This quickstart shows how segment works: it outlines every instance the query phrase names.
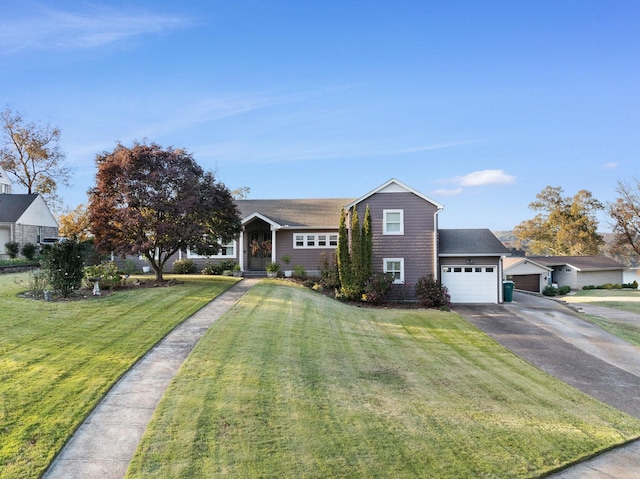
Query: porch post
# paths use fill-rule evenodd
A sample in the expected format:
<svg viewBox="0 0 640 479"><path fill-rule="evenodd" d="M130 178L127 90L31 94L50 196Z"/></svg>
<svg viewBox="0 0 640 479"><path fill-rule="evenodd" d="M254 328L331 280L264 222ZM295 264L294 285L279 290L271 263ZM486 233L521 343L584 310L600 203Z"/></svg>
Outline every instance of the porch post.
<svg viewBox="0 0 640 479"><path fill-rule="evenodd" d="M238 239L237 248L238 263L242 272L245 270L244 265L244 228L242 228L240 232L239 241Z"/></svg>
<svg viewBox="0 0 640 479"><path fill-rule="evenodd" d="M276 251L276 230L272 225L271 230L271 237L272 245L271 258L271 262L276 262L276 256L277 258Z"/></svg>

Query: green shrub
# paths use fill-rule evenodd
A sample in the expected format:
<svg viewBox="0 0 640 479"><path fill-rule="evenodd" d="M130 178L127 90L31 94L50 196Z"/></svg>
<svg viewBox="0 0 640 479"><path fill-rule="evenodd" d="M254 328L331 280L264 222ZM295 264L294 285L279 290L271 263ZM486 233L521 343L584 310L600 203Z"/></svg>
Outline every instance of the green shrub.
<svg viewBox="0 0 640 479"><path fill-rule="evenodd" d="M280 267L279 263L275 262L271 262L267 265L266 270L268 272L273 273L277 273L280 271Z"/></svg>
<svg viewBox="0 0 640 479"><path fill-rule="evenodd" d="M419 279L416 284L415 289L416 296L424 306L432 308L449 307L450 305L450 295L446 287L430 275Z"/></svg>
<svg viewBox="0 0 640 479"><path fill-rule="evenodd" d="M564 295L568 294L571 290L571 288L570 287L565 285L558 288L558 294L563 295Z"/></svg>
<svg viewBox="0 0 640 479"><path fill-rule="evenodd" d="M303 280L307 278L307 274L306 270L303 265L297 263L294 267L293 273L293 277L299 279Z"/></svg>
<svg viewBox="0 0 640 479"><path fill-rule="evenodd" d="M340 288L340 282L338 268L337 264L335 260L335 254L332 262L325 253L322 253L320 260L319 268L320 274L320 281L323 287L331 290Z"/></svg>
<svg viewBox="0 0 640 479"><path fill-rule="evenodd" d="M638 289L638 283L635 279L633 282L624 284L623 283L622 287L628 289Z"/></svg>
<svg viewBox="0 0 640 479"><path fill-rule="evenodd" d="M70 240L58 243L55 243L45 255L42 261L42 268L49 284L55 291L65 298L69 297L73 291L81 286L84 275L83 262L84 264L84 248L76 240Z"/></svg>
<svg viewBox="0 0 640 479"><path fill-rule="evenodd" d="M363 298L367 302L376 304L382 302L391 290L393 283L393 275L390 273L373 273L365 284Z"/></svg>
<svg viewBox="0 0 640 479"><path fill-rule="evenodd" d="M231 260L225 260L217 262L206 263L204 267L201 271L202 274L209 275L222 275L224 271L232 271L236 265L236 262Z"/></svg>
<svg viewBox="0 0 640 479"><path fill-rule="evenodd" d="M558 293L558 288L554 287L556 286L548 285L543 289L542 294L546 296L556 296Z"/></svg>
<svg viewBox="0 0 640 479"><path fill-rule="evenodd" d="M173 274L194 274L197 272L197 268L193 260L187 259L183 259L174 261L173 266Z"/></svg>
<svg viewBox="0 0 640 479"><path fill-rule="evenodd" d="M26 259L30 260L34 260L37 253L38 249L36 245L32 243L26 243L22 246L21 253Z"/></svg>
<svg viewBox="0 0 640 479"><path fill-rule="evenodd" d="M84 268L84 273L90 287L92 287L93 283L92 279L99 278L99 287L102 289L111 289L121 285L122 283L122 277L119 272L116 263L110 261L108 262L104 262L98 265L88 266Z"/></svg>
<svg viewBox="0 0 640 479"><path fill-rule="evenodd" d="M46 276L42 270L31 270L27 275L26 286L31 294L35 299L44 299L44 292L48 287ZM16 282L20 284L24 284L22 280Z"/></svg>
<svg viewBox="0 0 640 479"><path fill-rule="evenodd" d="M13 259L17 258L20 248L20 244L14 241L10 241L10 242L5 243L5 250L8 255L11 259Z"/></svg>
<svg viewBox="0 0 640 479"><path fill-rule="evenodd" d="M124 260L123 265L120 269L123 274L128 276L135 273L137 270L136 264L133 260L129 259L125 259L127 260Z"/></svg>

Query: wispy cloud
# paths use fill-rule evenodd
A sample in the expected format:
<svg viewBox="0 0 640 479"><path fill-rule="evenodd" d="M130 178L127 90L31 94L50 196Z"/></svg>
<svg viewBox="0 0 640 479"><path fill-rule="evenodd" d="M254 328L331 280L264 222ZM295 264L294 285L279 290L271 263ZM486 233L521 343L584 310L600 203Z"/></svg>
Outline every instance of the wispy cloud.
<svg viewBox="0 0 640 479"><path fill-rule="evenodd" d="M435 196L453 196L461 194L463 192L463 188L457 188L453 189L442 189L434 190L430 192L430 195Z"/></svg>
<svg viewBox="0 0 640 479"><path fill-rule="evenodd" d="M475 171L463 176L459 176L451 178L439 180L438 183L451 183L458 186L455 188L433 190L430 195L437 196L451 196L460 194L464 191L464 187L470 187L494 185L504 185L514 183L516 179L515 176L509 175L502 170L495 169L493 170L483 170Z"/></svg>
<svg viewBox="0 0 640 479"><path fill-rule="evenodd" d="M620 165L616 162L609 162L605 164L604 163L603 168L608 169L615 169Z"/></svg>
<svg viewBox="0 0 640 479"><path fill-rule="evenodd" d="M342 159L377 158L383 158L423 152L454 147L466 143L462 142L441 143L429 145L421 145L410 147L391 148L382 146L374 142L363 146L360 142L349 143L339 143L303 145L299 144L275 146L271 145L267 148L261 145L250 146L243 143L205 146L200 152L207 156L223 161L241 161L271 163L275 164L302 161L335 160Z"/></svg>
<svg viewBox="0 0 640 479"><path fill-rule="evenodd" d="M14 53L28 49L49 50L83 49L100 47L144 34L159 33L185 26L190 23L188 19L177 15L165 15L145 11L99 6L82 11L71 11L52 8L36 3L26 3L27 11L21 17L7 16L0 20L0 50L6 53Z"/></svg>
<svg viewBox="0 0 640 479"><path fill-rule="evenodd" d="M515 177L510 175L505 174L503 170L482 170L470 173L461 177L456 178L457 183L462 186L478 186L502 184L509 184L515 182Z"/></svg>

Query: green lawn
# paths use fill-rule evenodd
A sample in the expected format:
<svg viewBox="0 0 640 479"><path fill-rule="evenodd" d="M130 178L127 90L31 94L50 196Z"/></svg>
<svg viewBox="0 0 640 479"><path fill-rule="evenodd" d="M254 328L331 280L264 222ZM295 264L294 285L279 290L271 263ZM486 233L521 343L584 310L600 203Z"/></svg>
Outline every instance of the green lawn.
<svg viewBox="0 0 640 479"><path fill-rule="evenodd" d="M121 375L156 343L178 324L213 298L236 282L232 278L212 277L191 277L182 284L169 287L147 288L119 292L96 299L62 302L46 302L23 299L16 296L26 288L15 282L26 279L26 274L2 274L0 278L0 478L24 478L38 477L86 416Z"/></svg>
<svg viewBox="0 0 640 479"><path fill-rule="evenodd" d="M254 288L203 337L164 397L129 469L128 477L324 478L329 477L377 478L388 477L475 478L536 477L561 466L640 436L640 422L592 399L522 361L455 314L436 311L359 308L342 304L301 288L264 281Z"/></svg>
<svg viewBox="0 0 640 479"><path fill-rule="evenodd" d="M574 302L586 302L596 305L633 313L640 314L640 290L622 289L624 290L583 290L577 291L575 295L563 297L563 299L570 303ZM640 324L632 324L593 316L585 315L588 320L617 336L637 346L640 346Z"/></svg>

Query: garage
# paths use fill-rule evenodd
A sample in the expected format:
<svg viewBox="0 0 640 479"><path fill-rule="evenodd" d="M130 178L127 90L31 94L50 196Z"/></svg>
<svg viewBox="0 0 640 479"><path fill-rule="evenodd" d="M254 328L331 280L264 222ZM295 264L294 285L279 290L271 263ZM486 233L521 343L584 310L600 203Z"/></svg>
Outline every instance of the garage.
<svg viewBox="0 0 640 479"><path fill-rule="evenodd" d="M494 265L449 265L441 267L441 280L443 285L448 289L452 303L498 303L498 268Z"/></svg>
<svg viewBox="0 0 640 479"><path fill-rule="evenodd" d="M504 259L504 274L507 280L512 280L515 284L515 289L533 292L537 293L541 293L543 289L548 283L548 279L551 274L551 269L534 261L529 258L521 257L513 257Z"/></svg>
<svg viewBox="0 0 640 479"><path fill-rule="evenodd" d="M515 289L534 292L540 292L540 274L530 274L526 275L513 275L512 279L515 284Z"/></svg>

